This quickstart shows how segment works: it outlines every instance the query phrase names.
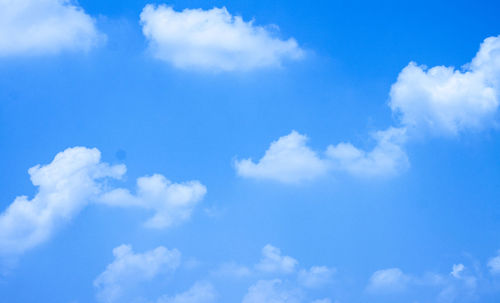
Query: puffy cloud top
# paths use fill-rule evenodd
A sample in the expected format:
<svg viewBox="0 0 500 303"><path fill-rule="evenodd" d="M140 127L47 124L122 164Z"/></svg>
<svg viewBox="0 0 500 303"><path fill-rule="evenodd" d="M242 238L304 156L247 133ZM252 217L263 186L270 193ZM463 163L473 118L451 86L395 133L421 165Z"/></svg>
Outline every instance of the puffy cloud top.
<svg viewBox="0 0 500 303"><path fill-rule="evenodd" d="M447 135L455 135L462 131L471 129L478 130L495 125L497 112L499 104L500 64L500 37L489 37L482 43L479 51L470 63L460 70L451 67L439 66L428 68L412 62L402 70L396 83L392 86L390 94L390 107L399 117L403 125L415 130Z"/></svg>

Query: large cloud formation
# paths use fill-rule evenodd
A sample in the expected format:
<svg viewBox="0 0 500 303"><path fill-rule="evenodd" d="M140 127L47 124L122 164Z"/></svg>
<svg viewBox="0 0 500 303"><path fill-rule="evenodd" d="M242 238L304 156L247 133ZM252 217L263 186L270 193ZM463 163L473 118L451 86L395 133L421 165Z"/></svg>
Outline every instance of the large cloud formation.
<svg viewBox="0 0 500 303"><path fill-rule="evenodd" d="M400 125L372 133L377 145L372 150L365 151L345 142L328 146L324 156L314 151L306 145L307 137L294 131L272 143L261 159L255 163L250 159L239 160L235 162L236 174L248 178L272 180L284 183L297 183L318 178L328 172L339 171L362 177L374 177L398 174L409 167L409 161L404 149L405 143L414 136L424 134L452 136L470 130L477 131L497 127L500 87L500 36L485 39L475 57L459 71L453 67L437 66L430 69L412 62L402 70L391 89L389 105Z"/></svg>
<svg viewBox="0 0 500 303"><path fill-rule="evenodd" d="M16 255L45 242L54 233L58 226L70 220L80 212L84 207L93 202L122 207L133 206L153 210L155 215L145 225L156 228L164 228L188 219L194 206L202 199L206 192L206 187L197 181L193 181L181 184L172 183L160 175L138 178L138 184L139 190L137 196L130 194L128 190L120 188L116 189L110 188L106 181L110 179L119 179L126 173L126 167L122 165L110 165L101 161L101 155L99 150L82 147L74 147L58 153L50 164L42 166L38 165L29 169L32 183L38 187L38 192L31 200L24 196L17 197L0 216L0 255Z"/></svg>
<svg viewBox="0 0 500 303"><path fill-rule="evenodd" d="M36 54L55 53L65 50L88 50L100 42L104 36L97 31L95 21L78 6L67 0L0 0L0 56L24 54Z"/></svg>
<svg viewBox="0 0 500 303"><path fill-rule="evenodd" d="M233 16L224 8L214 8L209 10L195 9L186 9L179 12L168 6L164 5L155 6L150 4L145 6L140 16L144 34L149 41L151 50L156 58L170 63L179 68L197 68L209 70L220 70L224 71L245 70L271 66L279 66L284 59L299 59L303 53L294 39L282 40L276 37L269 29L255 25L251 22L246 22L239 16Z"/></svg>

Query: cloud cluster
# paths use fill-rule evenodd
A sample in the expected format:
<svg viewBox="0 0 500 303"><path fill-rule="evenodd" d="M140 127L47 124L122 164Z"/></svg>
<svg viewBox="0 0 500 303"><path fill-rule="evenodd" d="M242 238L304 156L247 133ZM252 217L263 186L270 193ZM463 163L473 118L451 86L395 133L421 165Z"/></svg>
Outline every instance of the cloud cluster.
<svg viewBox="0 0 500 303"><path fill-rule="evenodd" d="M264 156L256 163L249 159L235 161L236 174L248 178L272 180L285 183L296 183L314 179L333 171L342 171L359 177L370 177L396 175L409 167L409 161L404 149L405 142L413 136L422 134L445 135L455 135L468 130L480 130L497 126L500 89L500 36L485 39L475 57L459 71L452 67L437 66L429 69L411 62L399 75L397 81L391 86L389 106L401 125L397 127L391 127L386 130L375 132L372 136L377 143L371 151L363 151L349 143L343 143L329 146L323 156L306 146L307 137L294 131L290 134L272 142Z"/></svg>
<svg viewBox="0 0 500 303"><path fill-rule="evenodd" d="M120 178L126 173L126 167L122 165L110 165L101 161L101 155L99 150L82 147L73 147L57 154L51 163L43 166L38 165L29 169L32 183L39 188L32 200L25 196L18 196L0 215L0 255L14 255L19 254L44 242L53 234L57 227L70 220L80 212L84 207L93 202L121 207L133 206L153 210L155 214L145 225L156 228L165 228L188 219L195 205L202 199L206 192L206 188L198 182L194 181L181 184L172 183L160 175L138 178L138 195L133 195L126 189L121 188L113 189L107 184L107 180Z"/></svg>
<svg viewBox="0 0 500 303"><path fill-rule="evenodd" d="M313 266L309 269L299 268L299 263L294 257L283 255L280 249L267 243L261 251L261 257L258 263L251 267L232 263L223 264L219 270L215 271L215 275L222 275L226 278L232 277L234 278L257 279L249 288L243 299L242 303L296 303L311 302L309 291L321 289L330 285L333 281L333 276L335 269L324 266ZM318 303L322 302L329 303L330 299L321 299L312 302Z"/></svg>
<svg viewBox="0 0 500 303"><path fill-rule="evenodd" d="M96 295L98 301L106 303L125 302L143 302L144 298L139 299L134 297L133 292L141 286L159 279L175 272L181 264L181 253L176 249L170 250L162 246L160 246L152 250L141 253L135 253L130 245L122 245L113 249L114 259L98 277L94 281L94 286L97 292ZM171 296L165 294L153 301L156 303L209 303L214 302L217 296L215 289L210 282L203 281L195 283L191 288L184 292Z"/></svg>
<svg viewBox="0 0 500 303"><path fill-rule="evenodd" d="M237 278L241 281L247 282L251 281L246 293L242 295L241 303L332 303L331 298L324 298L325 290L333 291L353 287L337 276L334 268L323 266L313 266L309 269L299 268L297 260L289 256L284 256L279 248L268 244L262 248L260 261L252 266L245 266L232 263L231 267L224 266L224 284L230 278ZM141 253L134 253L130 245L122 245L112 250L115 258L99 276L95 279L94 283L99 301L108 303L121 302L189 303L215 303L220 297L212 283L204 280L196 282L186 291L173 295L163 295L153 301L147 297L138 297L131 292L141 286L169 275L169 280L174 278L170 274L180 267L181 253L175 249L171 250L161 247ZM439 273L427 272L421 275L409 274L398 268L381 269L374 272L368 280L365 291L367 301L388 298L403 300L445 303L476 301L482 291L492 292L487 286L495 286L494 280L487 280L478 263L474 261L474 265L466 266L462 263L454 264L448 273ZM494 268L497 256L488 263L493 279L497 274ZM244 276L238 273L242 268L246 269ZM263 263L267 264L264 271L260 265ZM239 269L232 273L229 268ZM218 271L212 273L222 273Z"/></svg>
<svg viewBox="0 0 500 303"><path fill-rule="evenodd" d="M67 0L0 0L0 56L55 53L65 50L88 50L100 42L103 38L96 28L95 21L78 6Z"/></svg>
<svg viewBox="0 0 500 303"><path fill-rule="evenodd" d="M478 287L478 281L481 274L475 269L470 269L461 264L454 264L450 273L446 275L434 273L427 273L422 276L407 274L398 268L385 269L376 271L370 278L366 290L372 295L403 295L411 291L422 290L430 288L434 295L432 301L441 302L455 302L459 299L469 299L474 298Z"/></svg>
<svg viewBox="0 0 500 303"><path fill-rule="evenodd" d="M231 71L238 70L249 70L271 66L279 66L284 59L299 59L303 53L294 39L282 40L276 37L269 29L255 25L251 22L245 22L240 16L233 16L224 8L214 8L209 10L195 9L186 9L179 12L168 6L164 5L155 6L150 4L145 6L140 16L143 32L150 44L150 48L156 58L170 63L178 68L199 68L209 70Z"/></svg>
<svg viewBox="0 0 500 303"><path fill-rule="evenodd" d="M235 167L238 175L249 178L273 180L284 183L297 183L315 179L324 175L329 172L344 172L356 176L363 177L386 176L398 174L410 165L402 146L406 139L405 129L389 128L388 130L375 132L373 138L376 144L372 150L366 151L357 148L350 143L342 143L328 146L322 156L306 145L307 137L294 131L272 143L261 159L256 164L252 159L236 160Z"/></svg>

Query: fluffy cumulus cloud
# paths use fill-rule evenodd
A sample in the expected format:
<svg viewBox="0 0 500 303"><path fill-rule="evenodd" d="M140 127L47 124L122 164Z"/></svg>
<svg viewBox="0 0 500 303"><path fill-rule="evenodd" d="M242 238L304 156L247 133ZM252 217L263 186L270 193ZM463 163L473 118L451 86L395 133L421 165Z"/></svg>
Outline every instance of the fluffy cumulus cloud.
<svg viewBox="0 0 500 303"><path fill-rule="evenodd" d="M100 201L106 204L111 205L138 207L155 210L155 215L146 222L146 226L153 228L165 228L183 221L189 218L194 207L206 194L206 187L197 181L193 181L181 184L171 182L161 175L156 174L148 177L142 177L137 180L137 194L131 194L129 190L121 188L113 190L102 195Z"/></svg>
<svg viewBox="0 0 500 303"><path fill-rule="evenodd" d="M470 63L459 69L452 67L438 66L430 68L420 66L413 62L403 69L399 75L396 83L392 86L390 94L390 107L398 116L404 126L413 130L448 135L455 135L462 131L469 130L479 130L496 125L496 120L499 103L500 65L500 37L489 37L482 43L479 51Z"/></svg>
<svg viewBox="0 0 500 303"><path fill-rule="evenodd" d="M174 223L186 220L190 215L193 208L205 194L206 188L197 181L180 184L172 183L160 175L139 178L138 183L139 190L137 195L132 195L125 188L112 189L106 180L122 178L127 168L123 165L110 165L101 161L101 155L99 150L82 147L74 147L57 154L51 163L43 166L38 165L29 169L32 183L39 188L32 200L25 196L19 196L0 215L0 255L16 255L36 246L47 240L59 226L73 218L86 206L90 203L105 203L121 207L134 206L152 210L156 214L146 223L153 227L167 227Z"/></svg>
<svg viewBox="0 0 500 303"><path fill-rule="evenodd" d="M131 246L127 245L122 245L113 249L114 261L94 280L94 286L98 289L97 297L100 302L112 303L113 302L120 302L125 294L128 288L133 287L138 283L150 281L160 274L174 271L179 266L181 255L179 251L175 250L169 250L161 246L153 250L142 253L134 253ZM164 301L167 302L199 302L197 301Z"/></svg>
<svg viewBox="0 0 500 303"><path fill-rule="evenodd" d="M69 0L0 0L0 56L24 54L56 53L63 50L87 50L99 43L103 38L96 28L95 21L78 6Z"/></svg>
<svg viewBox="0 0 500 303"><path fill-rule="evenodd" d="M342 143L329 146L323 156L316 152L307 145L307 137L295 131L273 142L260 160L256 164L252 159L236 160L235 167L238 175L249 178L273 180L284 183L297 183L315 179L329 172L345 172L355 176L366 177L394 175L406 169L410 165L402 146L406 140L405 129L395 128L389 128L388 130L375 132L373 136L376 142L375 147L370 151L365 151L355 147L350 143Z"/></svg>
<svg viewBox="0 0 500 303"><path fill-rule="evenodd" d="M305 180L310 180L322 175L326 172L328 168L326 162L318 156L318 154L307 146L307 137L293 130L289 135L284 136L273 142L258 163L254 163L251 159L246 159L234 162L237 172L240 176L261 179L268 179L286 183L296 183Z"/></svg>
<svg viewBox="0 0 500 303"><path fill-rule="evenodd" d="M164 296L157 300L157 303L208 303L215 302L217 297L216 292L212 284L208 282L196 282L190 289L183 293L178 294L172 297L168 296Z"/></svg>
<svg viewBox="0 0 500 303"><path fill-rule="evenodd" d="M285 273L285 274L294 272L295 268L298 263L295 259L289 256L282 256L280 249L268 244L262 250L262 257L260 261L255 267L260 271L270 273Z"/></svg>
<svg viewBox="0 0 500 303"><path fill-rule="evenodd" d="M171 7L164 5L146 5L140 16L143 32L150 44L151 50L156 58L170 63L179 68L199 68L209 70L231 71L236 70L248 70L270 66L279 66L284 59L299 59L303 53L294 39L283 40L275 36L270 28L266 28L254 25L252 21L246 22L239 16L233 16L224 8L214 8L209 10L195 9L186 9L182 11L176 11Z"/></svg>

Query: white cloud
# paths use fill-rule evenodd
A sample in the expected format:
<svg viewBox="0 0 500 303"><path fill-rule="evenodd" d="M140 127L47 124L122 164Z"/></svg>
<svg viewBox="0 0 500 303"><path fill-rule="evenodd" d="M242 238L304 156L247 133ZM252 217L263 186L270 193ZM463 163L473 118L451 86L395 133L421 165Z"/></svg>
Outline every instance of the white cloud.
<svg viewBox="0 0 500 303"><path fill-rule="evenodd" d="M260 280L254 285L250 287L247 293L243 299L242 303L297 303L301 302L301 293L297 290L290 290L285 288L281 280L276 279L274 280Z"/></svg>
<svg viewBox="0 0 500 303"><path fill-rule="evenodd" d="M0 216L0 252L6 254L16 254L21 253L47 240L59 225L69 220L88 204L90 200L97 197L103 191L103 179L108 178L120 178L125 172L126 168L122 165L111 166L105 163L100 162L100 152L96 149L89 149L82 147L74 147L57 154L52 163L44 166L37 165L28 170L33 184L39 187L38 193L30 200L25 196L19 196L14 201Z"/></svg>
<svg viewBox="0 0 500 303"><path fill-rule="evenodd" d="M206 187L197 181L193 181L180 184L171 182L161 175L156 174L151 176L138 178L137 183L137 195L132 195L128 189L116 189L106 193L101 197L100 202L110 205L125 206L132 206L155 210L155 215L146 222L146 226L153 228L165 228L184 221L190 217L193 209L206 193Z"/></svg>
<svg viewBox="0 0 500 303"><path fill-rule="evenodd" d="M495 274L495 275L500 274L500 250L498 254L498 255L490 259L487 264L490 270L490 273Z"/></svg>
<svg viewBox="0 0 500 303"><path fill-rule="evenodd" d="M454 264L452 268L452 270L450 274L455 278L459 278L461 277L461 273L465 270L465 266L462 264Z"/></svg>
<svg viewBox="0 0 500 303"><path fill-rule="evenodd" d="M216 297L216 293L214 288L211 283L205 282L198 282L187 291L183 293L178 294L173 297L164 296L157 300L157 303L210 303L215 301Z"/></svg>
<svg viewBox="0 0 500 303"><path fill-rule="evenodd" d="M0 0L0 56L23 54L33 54L56 53L63 50L88 50L103 39L103 35L98 32L95 26L95 21L78 6L67 0Z"/></svg>
<svg viewBox="0 0 500 303"><path fill-rule="evenodd" d="M278 38L268 29L255 25L251 22L246 22L239 16L233 16L224 8L214 8L209 10L195 9L188 9L178 12L171 7L164 5L155 6L150 4L143 9L140 18L144 34L149 41L151 50L156 58L166 61L180 68L196 68L227 71L240 70L248 70L270 66L279 66L284 59L299 59L303 53L293 38L282 40Z"/></svg>
<svg viewBox="0 0 500 303"><path fill-rule="evenodd" d="M161 246L153 250L142 253L134 253L131 246L127 245L122 245L113 249L113 254L115 258L113 262L107 266L106 270L97 277L94 282L94 286L98 289L97 297L99 301L108 303L117 302L125 295L127 288L132 287L136 284L141 282L150 281L161 273L166 273L174 271L179 265L181 256L180 252L175 249L169 250ZM176 302L184 302L182 301L173 301Z"/></svg>
<svg viewBox="0 0 500 303"><path fill-rule="evenodd" d="M326 173L328 165L324 160L319 158L318 154L312 150L306 145L307 137L293 130L290 134L280 138L276 141L272 142L265 154L256 164L250 159L241 160L235 162L236 171L240 176L259 179L267 179L274 180L285 183L297 183L301 181L313 179Z"/></svg>
<svg viewBox="0 0 500 303"><path fill-rule="evenodd" d="M410 280L410 277L406 275L398 268L390 268L392 269L387 269L376 271L371 277L368 285L367 290L374 293L388 293L399 292L405 290Z"/></svg>
<svg viewBox="0 0 500 303"><path fill-rule="evenodd" d="M310 288L316 288L321 287L331 282L332 282L333 275L335 271L334 269L331 269L325 266L314 266L307 270L303 269L299 271L298 278L299 283L305 287Z"/></svg>
<svg viewBox="0 0 500 303"><path fill-rule="evenodd" d="M341 143L334 146L329 146L326 152L327 156L333 163L333 169L347 172L353 175L363 177L368 177L390 175L395 175L409 167L409 162L407 156L402 147L406 139L406 129L396 128L389 128L388 130L375 132L373 136L376 141L376 145L371 151L367 152L359 149L348 143Z"/></svg>
<svg viewBox="0 0 500 303"><path fill-rule="evenodd" d="M455 302L460 299L466 298L475 298L477 286L478 279L474 273L469 270L462 264L454 264L450 273L452 279L448 279L441 282L443 289L439 293L437 301L447 303Z"/></svg>
<svg viewBox="0 0 500 303"><path fill-rule="evenodd" d="M237 174L248 178L272 180L284 183L297 183L317 178L329 172L346 172L352 175L360 177L388 176L393 175L405 170L410 164L402 146L406 140L406 130L402 128L389 128L388 130L375 132L373 136L376 142L375 147L370 151L363 151L348 143L342 143L328 147L323 157L306 145L307 137L295 131L273 142L260 160L255 164L252 159L236 160L235 165Z"/></svg>
<svg viewBox="0 0 500 303"><path fill-rule="evenodd" d="M33 184L39 188L37 194L30 200L25 196L20 196L15 199L0 216L0 255L17 255L48 240L57 228L65 222L69 221L91 202L102 203L123 207L131 205L154 210L155 214L146 224L151 227L162 228L186 220L190 215L193 208L203 197L206 191L205 187L196 181L180 184L172 183L160 175L138 178L138 196L131 195L128 190L119 188L113 190L106 182L109 178L120 179L124 174L127 168L123 165L116 165L112 166L100 160L101 155L99 150L82 147L74 147L58 153L50 164L43 166L38 165L29 169L29 173Z"/></svg>
<svg viewBox="0 0 500 303"><path fill-rule="evenodd" d="M397 82L392 86L390 94L390 107L399 117L403 125L413 130L426 131L438 134L455 135L462 131L469 130L479 130L495 125L499 103L500 57L500 37L490 37L483 42L479 51L473 59L471 63L458 70L452 67L438 66L431 68L420 66L412 62L399 73Z"/></svg>
<svg viewBox="0 0 500 303"><path fill-rule="evenodd" d="M298 263L295 259L289 256L282 256L280 249L268 244L262 250L262 257L260 261L256 266L257 269L263 272L270 273L285 273L285 274L294 272L295 268Z"/></svg>
<svg viewBox="0 0 500 303"><path fill-rule="evenodd" d="M228 277L237 278L255 279L258 281L249 288L247 294L244 296L243 303L297 303L302 302L325 303L332 302L327 298L320 300L312 300L307 291L313 288L317 291L333 282L333 277L334 269L323 266L313 266L309 270L301 269L297 269L298 265L298 261L290 256L284 256L280 249L268 244L262 250L262 256L258 263L254 265L253 269L233 262L224 264L216 271L212 274L222 276L227 279ZM285 274L287 279L282 281L282 279Z"/></svg>
<svg viewBox="0 0 500 303"><path fill-rule="evenodd" d="M404 273L398 268L394 268L376 271L372 276L367 287L367 291L373 294L400 294L405 291L411 291L412 294L416 291L427 291L434 288L437 302L446 302L450 303L455 302L460 298L465 298L470 299L476 297L476 293L478 281L478 272L476 267L475 272L470 270L461 263L459 264L453 264L451 272L447 275L443 275L429 272L421 276L412 275Z"/></svg>

